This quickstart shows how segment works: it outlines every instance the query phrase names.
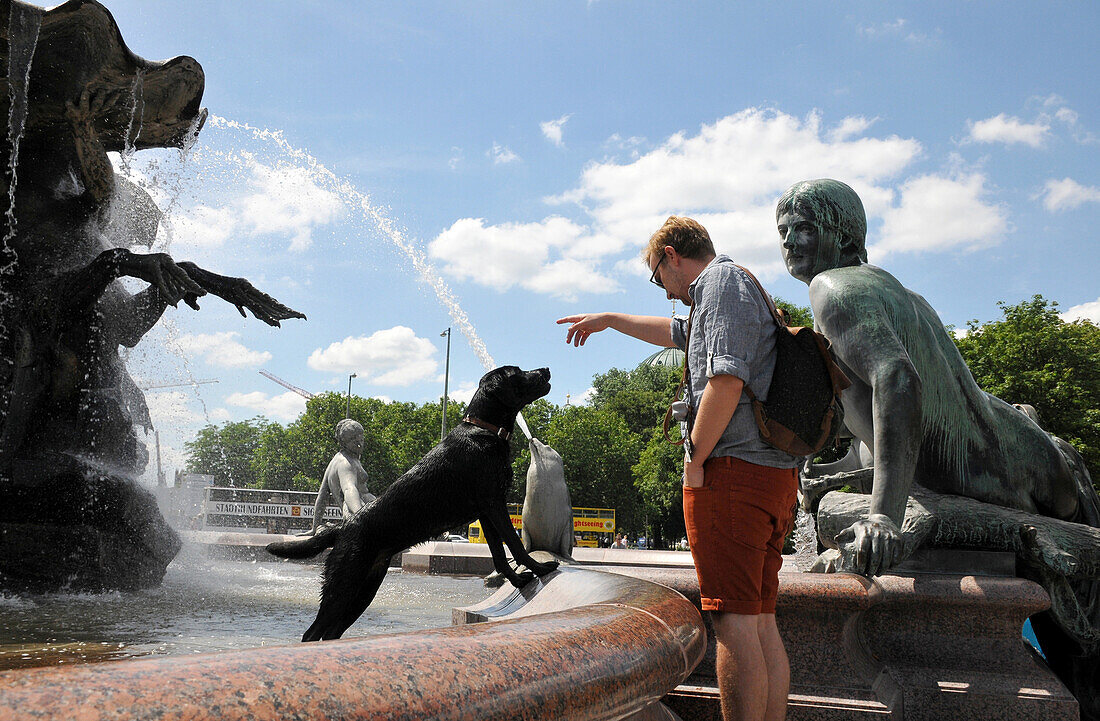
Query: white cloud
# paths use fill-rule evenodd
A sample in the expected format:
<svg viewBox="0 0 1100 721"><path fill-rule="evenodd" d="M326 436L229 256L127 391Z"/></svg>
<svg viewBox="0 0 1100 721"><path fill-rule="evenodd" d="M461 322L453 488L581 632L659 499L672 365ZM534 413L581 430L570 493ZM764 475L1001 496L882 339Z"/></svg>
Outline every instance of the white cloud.
<svg viewBox="0 0 1100 721"><path fill-rule="evenodd" d="M488 227L481 218L461 218L430 243L430 256L443 262L443 270L456 278L473 281L502 292L517 284L530 290L560 297L571 297L580 292L609 292L618 288L615 281L594 270L590 262L594 252L604 252L606 245L591 247L588 229L560 216L552 216L538 223L508 223Z"/></svg>
<svg viewBox="0 0 1100 721"><path fill-rule="evenodd" d="M846 140L853 136L861 135L875 123L877 118L869 119L862 116L850 116L843 119L839 125L829 132L829 140L832 142L838 142Z"/></svg>
<svg viewBox="0 0 1100 721"><path fill-rule="evenodd" d="M252 235L277 234L291 237L290 251L305 251L312 245L312 229L316 226L329 224L340 217L344 208L339 198L332 192L320 186L307 168L290 166L273 168L255 162L252 168L254 185L259 190L240 201L243 223Z"/></svg>
<svg viewBox="0 0 1100 721"><path fill-rule="evenodd" d="M556 146L561 147L564 145L563 138L563 127L567 121L571 118L571 114L566 114L555 120L541 122L539 126L541 131L546 138Z"/></svg>
<svg viewBox="0 0 1100 721"><path fill-rule="evenodd" d="M585 406L589 405L596 394L596 390L594 387L590 387L577 397L567 399L568 404Z"/></svg>
<svg viewBox="0 0 1100 721"><path fill-rule="evenodd" d="M903 18L899 18L893 21L885 22L872 25L861 24L857 28L859 34L870 37L895 34L902 32L909 22Z"/></svg>
<svg viewBox="0 0 1100 721"><path fill-rule="evenodd" d="M206 205L176 207L162 222L170 231L174 242L184 246L204 249L219 248L235 237L277 236L290 239L289 251L303 252L313 245L313 230L339 220L345 213L344 205L338 196L330 190L306 167L264 165L247 153L233 159L247 169L237 184L220 193L225 203L217 208Z"/></svg>
<svg viewBox="0 0 1100 721"><path fill-rule="evenodd" d="M155 428L164 428L186 426L204 425L209 421L196 407L196 399L194 395L177 390L170 391L147 391L144 396Z"/></svg>
<svg viewBox="0 0 1100 721"><path fill-rule="evenodd" d="M631 136L624 139L619 133L614 133L604 141L603 146L608 149L627 151L633 160L640 156L639 148L646 143L646 138L639 136Z"/></svg>
<svg viewBox="0 0 1100 721"><path fill-rule="evenodd" d="M591 210L594 230L588 246L606 245L606 253L625 246L639 249L669 214L694 216L707 227L718 249L771 278L784 271L776 245L772 243L775 198L793 182L804 178L841 177L858 191L870 213L889 207L893 192L882 184L899 173L921 153L918 141L892 136L880 139L858 136L858 128L870 123L863 118L841 120L842 139L829 139L816 112L801 119L771 109L750 108L702 127L694 137L680 132L631 163L593 163L584 170L579 187L550 200L558 203L575 202Z"/></svg>
<svg viewBox="0 0 1100 721"><path fill-rule="evenodd" d="M1001 113L996 116L980 121L968 121L969 133L969 139L975 142L986 143L1003 143L1008 145L1022 143L1034 148L1042 147L1050 133L1050 125L1043 119L1030 123L1024 122L1018 118Z"/></svg>
<svg viewBox="0 0 1100 721"><path fill-rule="evenodd" d="M247 393L234 392L225 399L227 404L247 408L267 417L286 422L294 420L305 410L306 404L305 398L291 391L275 396L269 396L265 393L258 391Z"/></svg>
<svg viewBox="0 0 1100 721"><path fill-rule="evenodd" d="M1079 117L1077 113L1068 107L1060 107L1055 113L1055 118L1064 123L1071 126L1076 125Z"/></svg>
<svg viewBox="0 0 1100 721"><path fill-rule="evenodd" d="M1005 208L986 202L985 178L980 172L950 178L936 175L919 176L906 181L900 189L900 203L884 212L881 239L870 247L877 254L892 252L939 251L957 248L969 250L997 244L1008 228Z"/></svg>
<svg viewBox="0 0 1100 721"><path fill-rule="evenodd" d="M507 164L519 160L519 156L506 146L502 146L494 142L492 148L488 153L493 160L494 164Z"/></svg>
<svg viewBox="0 0 1100 721"><path fill-rule="evenodd" d="M190 334L181 336L178 340L179 347L189 356L203 356L208 364L228 368L246 368L259 366L273 358L270 352L251 350L235 339L241 334L233 331L206 334Z"/></svg>
<svg viewBox="0 0 1100 721"><path fill-rule="evenodd" d="M1095 324L1100 325L1100 297L1096 300L1071 307L1065 312L1060 314L1061 319L1067 322L1072 322L1076 320L1088 320Z"/></svg>
<svg viewBox="0 0 1100 721"><path fill-rule="evenodd" d="M456 170L459 165L462 161L464 157L462 148L455 146L451 148L451 156L448 162L448 165L451 170Z"/></svg>
<svg viewBox="0 0 1100 721"><path fill-rule="evenodd" d="M1084 186L1067 177L1061 180L1050 179L1046 182L1044 191L1041 195L1045 196L1043 200L1044 207L1051 212L1073 209L1089 202L1100 202L1100 188L1093 186Z"/></svg>
<svg viewBox="0 0 1100 721"><path fill-rule="evenodd" d="M903 18L899 18L895 20L874 24L860 24L857 28L857 32L864 37L873 38L901 37L907 42L913 44L923 44L932 41L941 34L941 30L937 27L930 37L928 33L915 30L906 31L909 26L909 21Z"/></svg>
<svg viewBox="0 0 1100 721"><path fill-rule="evenodd" d="M223 407L213 409L209 412L208 417L209 422L214 423L221 423L230 420L232 416L228 410Z"/></svg>
<svg viewBox="0 0 1100 721"><path fill-rule="evenodd" d="M216 208L205 206L198 206L181 213L168 214L161 223L168 228L174 242L181 243L187 246L202 248L220 248L234 236L234 230L237 224L237 216L233 209L228 207Z"/></svg>
<svg viewBox="0 0 1100 721"><path fill-rule="evenodd" d="M431 340L417 337L412 329L402 326L396 326L390 329L380 330L368 336L348 337L341 341L333 343L323 350L319 348L313 351L308 359L308 365L315 370L345 373L356 373L367 381L380 385L406 386L418 381L432 378L439 368L434 356L437 350Z"/></svg>
<svg viewBox="0 0 1100 721"><path fill-rule="evenodd" d="M1078 113L1065 105L1065 100L1056 94L1052 94L1044 98L1032 98L1032 101L1038 101L1044 109L1044 113L1040 116L1045 120L1049 117L1048 113L1053 112L1053 118L1064 125L1075 142L1082 144L1094 145L1100 143L1100 139L1092 132L1080 125Z"/></svg>
<svg viewBox="0 0 1100 721"><path fill-rule="evenodd" d="M1009 227L1007 210L990 199L984 175L967 169L960 161L950 164L951 171L906 178L903 174L923 152L918 140L894 135L868 136L875 119L851 115L828 127L816 112L800 118L769 108L749 108L700 127L696 133L678 132L632 160L606 159L588 163L575 187L545 199L552 206L573 205L579 213L574 220L552 215L540 221L489 223L476 217L457 220L431 243L430 252L447 274L501 290L517 286L540 293L567 298L580 294L618 290L618 279L643 273L635 257L651 234L672 214L692 216L708 228L718 250L751 267L764 281L785 274L774 230L775 199L794 181L828 176L846 181L861 196L872 227L870 238L878 253L957 250L993 245Z"/></svg>
<svg viewBox="0 0 1100 721"><path fill-rule="evenodd" d="M475 382L464 382L457 388L450 389L448 397L452 400L468 404L472 398L473 394L477 391L479 385Z"/></svg>

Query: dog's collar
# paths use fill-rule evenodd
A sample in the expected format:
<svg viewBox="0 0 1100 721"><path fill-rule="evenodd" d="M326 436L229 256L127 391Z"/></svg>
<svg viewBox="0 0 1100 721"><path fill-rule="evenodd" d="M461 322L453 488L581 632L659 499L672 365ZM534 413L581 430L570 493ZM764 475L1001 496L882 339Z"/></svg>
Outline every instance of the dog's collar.
<svg viewBox="0 0 1100 721"><path fill-rule="evenodd" d="M472 416L467 415L463 417L462 421L479 427L489 431L498 437L505 441L510 441L513 434L509 431Z"/></svg>

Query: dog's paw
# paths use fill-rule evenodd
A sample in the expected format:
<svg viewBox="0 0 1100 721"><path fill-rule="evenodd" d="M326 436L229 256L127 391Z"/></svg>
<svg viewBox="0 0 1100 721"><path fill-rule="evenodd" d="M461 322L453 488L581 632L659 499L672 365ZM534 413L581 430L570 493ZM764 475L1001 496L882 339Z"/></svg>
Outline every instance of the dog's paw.
<svg viewBox="0 0 1100 721"><path fill-rule="evenodd" d="M540 563L535 566L531 567L531 570L540 577L548 574L558 568L560 562L556 561L549 561L544 563Z"/></svg>
<svg viewBox="0 0 1100 721"><path fill-rule="evenodd" d="M529 571L522 572L509 577L509 580L515 588L522 589L536 578L535 574Z"/></svg>

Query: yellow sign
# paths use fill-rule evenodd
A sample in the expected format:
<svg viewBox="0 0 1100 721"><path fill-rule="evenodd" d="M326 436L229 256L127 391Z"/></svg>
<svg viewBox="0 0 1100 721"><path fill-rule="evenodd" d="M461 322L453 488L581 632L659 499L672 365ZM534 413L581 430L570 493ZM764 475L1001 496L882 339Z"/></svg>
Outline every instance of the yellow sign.
<svg viewBox="0 0 1100 721"><path fill-rule="evenodd" d="M573 507L573 514L574 533L614 533L616 528L614 509L583 508ZM485 543L480 521L476 521L469 526L468 536L471 542L478 543ZM522 514L510 512L509 516L513 527L518 531L522 530ZM594 540L582 538L581 545L596 545ZM518 509L518 504L510 507Z"/></svg>

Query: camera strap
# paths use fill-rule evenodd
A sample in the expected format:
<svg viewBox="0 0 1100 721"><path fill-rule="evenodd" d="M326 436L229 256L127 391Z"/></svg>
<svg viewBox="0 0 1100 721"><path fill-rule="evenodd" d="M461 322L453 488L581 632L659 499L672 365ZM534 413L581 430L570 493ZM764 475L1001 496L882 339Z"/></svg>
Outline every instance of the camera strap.
<svg viewBox="0 0 1100 721"><path fill-rule="evenodd" d="M694 401L690 373L688 367L688 361L690 346L690 338L695 307L693 303L687 320L683 370L681 380L676 390L673 403L666 412L662 428L665 439L674 445L685 445L688 456L692 454L693 450L690 438L694 420L694 411L692 406ZM686 421L687 425L687 434L679 440L673 440L668 433L672 421L675 403L681 401L681 395L686 386L687 391L686 399L687 409Z"/></svg>

